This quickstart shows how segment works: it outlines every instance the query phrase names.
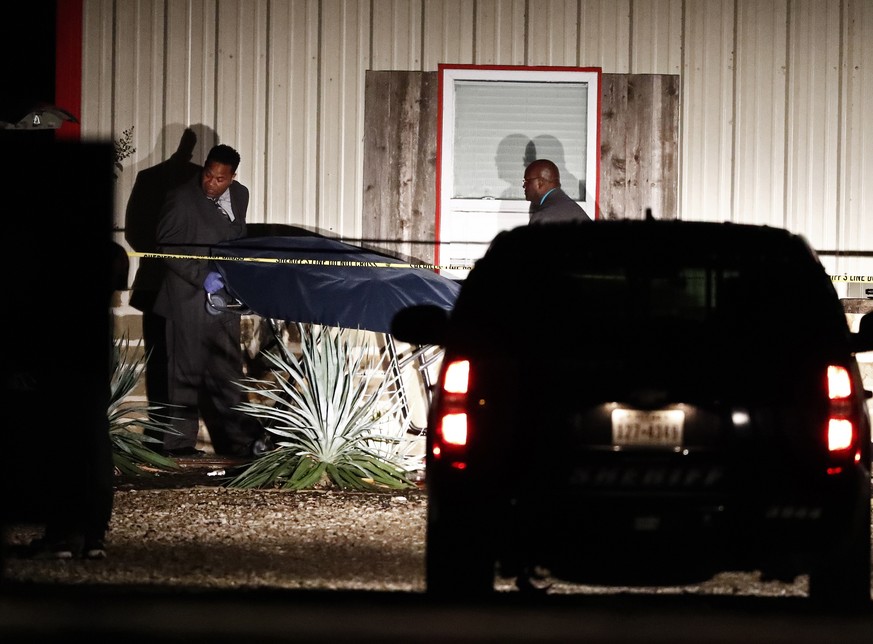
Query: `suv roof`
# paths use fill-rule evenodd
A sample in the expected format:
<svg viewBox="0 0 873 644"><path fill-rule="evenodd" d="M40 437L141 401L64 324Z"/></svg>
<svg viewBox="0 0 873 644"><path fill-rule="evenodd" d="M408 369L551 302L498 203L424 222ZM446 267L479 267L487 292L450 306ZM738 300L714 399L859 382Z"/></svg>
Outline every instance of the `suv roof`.
<svg viewBox="0 0 873 644"><path fill-rule="evenodd" d="M477 344L503 342L519 334L519 324L543 331L549 324L608 337L615 334L644 334L650 339L674 332L688 332L720 325L739 341L749 341L748 333L772 330L768 341L799 342L813 337L848 343L849 331L834 287L814 251L804 238L781 229L763 226L708 222L623 220L524 226L499 234L468 276L451 317L462 329L463 336ZM788 311L791 315L790 333L781 323ZM760 316L772 316L772 326L760 325ZM481 332L470 335L470 327L480 327Z"/></svg>
<svg viewBox="0 0 873 644"><path fill-rule="evenodd" d="M520 226L497 235L483 258L477 262L477 271L484 272L494 263L500 263L503 272L511 265L513 273L551 273L555 268L593 262L625 264L628 260L640 265L669 265L672 261L735 264L765 268L771 276L807 268L822 267L814 250L803 237L782 229L756 225L672 220L600 220L596 222Z"/></svg>

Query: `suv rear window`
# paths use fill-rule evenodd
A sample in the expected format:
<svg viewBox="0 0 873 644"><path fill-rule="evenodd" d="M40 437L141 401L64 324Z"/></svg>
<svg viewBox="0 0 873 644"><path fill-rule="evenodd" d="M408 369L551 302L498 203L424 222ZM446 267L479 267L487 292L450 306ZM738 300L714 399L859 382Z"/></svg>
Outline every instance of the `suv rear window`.
<svg viewBox="0 0 873 644"><path fill-rule="evenodd" d="M524 261L524 254L516 252L510 236L497 239L489 252L470 275L455 310L456 320L481 326L478 342L506 342L524 332L573 332L587 351L610 348L603 343L610 339L623 340L626 345L668 343L670 339L697 336L701 342L735 346L766 346L769 351L789 350L798 343L820 343L822 338L848 338L848 328L829 279L811 251L797 237L787 237L764 254L738 241L734 247L709 248L702 239L696 247L693 240L666 241L655 237L644 244L611 244L609 236L599 239L597 233L602 223L583 224L580 231L556 225L552 232L556 240L550 253Z"/></svg>

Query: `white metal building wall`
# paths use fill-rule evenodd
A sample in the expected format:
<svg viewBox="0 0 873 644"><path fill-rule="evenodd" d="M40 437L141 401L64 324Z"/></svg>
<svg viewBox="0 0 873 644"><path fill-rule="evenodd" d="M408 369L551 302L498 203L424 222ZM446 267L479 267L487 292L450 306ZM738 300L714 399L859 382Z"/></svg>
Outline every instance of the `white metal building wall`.
<svg viewBox="0 0 873 644"><path fill-rule="evenodd" d="M365 70L435 71L439 63L602 66L603 72L681 74L682 84L680 127L680 218L774 224L805 234L818 250L873 251L873 132L867 112L873 104L873 0L84 0L82 133L85 138L116 139L133 126L136 155L124 161L117 192L117 227L123 228L125 205L137 172L170 157L186 125L210 133L195 151L194 161L201 162L215 135L241 152L240 180L252 189L250 221L302 225L351 239L361 235L364 92ZM823 257L830 272L873 275L873 259Z"/></svg>

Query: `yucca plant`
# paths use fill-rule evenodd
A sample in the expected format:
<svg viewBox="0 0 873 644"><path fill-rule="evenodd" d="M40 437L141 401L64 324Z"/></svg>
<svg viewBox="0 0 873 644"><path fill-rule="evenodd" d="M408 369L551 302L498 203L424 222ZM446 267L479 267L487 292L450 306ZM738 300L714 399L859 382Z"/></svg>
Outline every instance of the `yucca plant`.
<svg viewBox="0 0 873 644"><path fill-rule="evenodd" d="M373 346L362 333L354 330L298 324L301 352L299 358L281 342L276 350L262 353L268 362L270 379L245 378L239 384L250 397L239 409L258 418L276 438L277 449L258 459L227 483L228 487L249 488L272 487L297 490L327 485L356 490L399 489L415 486L411 474L421 468L422 458L413 454L414 443L406 435L411 422L403 413L397 373L385 367L390 357L385 349L376 351L375 363L367 364L365 360L374 355Z"/></svg>
<svg viewBox="0 0 873 644"><path fill-rule="evenodd" d="M148 466L163 470L179 469L176 461L157 452L151 447L161 444L160 440L144 433L178 433L167 420L161 420L159 413L160 407L125 400L142 378L146 367L147 356L134 357L126 337L115 338L112 354L112 372L110 398L108 407L109 429L112 447L114 465L119 472L128 475L139 475L143 473L141 466Z"/></svg>

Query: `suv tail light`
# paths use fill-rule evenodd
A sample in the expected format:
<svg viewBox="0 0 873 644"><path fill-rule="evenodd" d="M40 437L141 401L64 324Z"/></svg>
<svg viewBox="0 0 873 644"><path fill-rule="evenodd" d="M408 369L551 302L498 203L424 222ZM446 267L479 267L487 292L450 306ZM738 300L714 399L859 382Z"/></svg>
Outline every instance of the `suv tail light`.
<svg viewBox="0 0 873 644"><path fill-rule="evenodd" d="M857 461L862 457L858 439L859 421L853 395L853 384L849 370L843 366L831 365L827 369L827 388L829 400L829 412L828 416L826 434L828 450L834 456L845 458L851 458ZM837 473L842 469L836 466L828 471L832 473Z"/></svg>
<svg viewBox="0 0 873 644"><path fill-rule="evenodd" d="M466 451L468 436L467 394L469 389L470 365L469 360L453 360L444 367L440 384L441 389L436 414L435 433L432 446L432 454L435 459L444 460L457 469L464 469L466 465Z"/></svg>

